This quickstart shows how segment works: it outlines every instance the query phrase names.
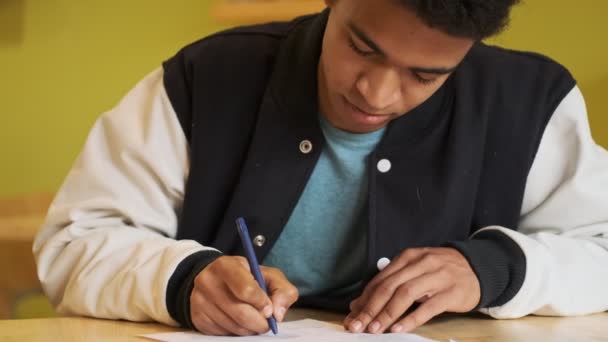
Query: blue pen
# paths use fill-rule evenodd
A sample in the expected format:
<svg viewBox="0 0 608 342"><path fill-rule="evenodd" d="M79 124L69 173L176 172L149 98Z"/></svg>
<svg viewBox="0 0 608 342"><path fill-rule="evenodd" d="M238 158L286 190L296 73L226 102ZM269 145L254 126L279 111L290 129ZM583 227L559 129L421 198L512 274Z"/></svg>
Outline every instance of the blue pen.
<svg viewBox="0 0 608 342"><path fill-rule="evenodd" d="M245 220L241 217L236 219L237 230L239 235L250 267L252 273L257 282L264 292L268 293L263 277L261 273L257 259L253 247ZM275 318L272 314L268 319L268 323L272 331L276 335L278 332L277 323Z"/></svg>

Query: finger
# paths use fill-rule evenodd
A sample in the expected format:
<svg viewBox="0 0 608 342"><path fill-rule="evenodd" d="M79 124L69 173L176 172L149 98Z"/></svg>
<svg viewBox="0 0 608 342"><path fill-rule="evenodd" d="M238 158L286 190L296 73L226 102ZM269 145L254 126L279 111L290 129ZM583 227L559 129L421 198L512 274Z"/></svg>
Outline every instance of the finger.
<svg viewBox="0 0 608 342"><path fill-rule="evenodd" d="M209 302L206 303L205 312L208 316L212 318L215 323L221 328L229 332L233 335L243 336L247 336L256 334L264 332L268 330L268 328L264 329L264 324L262 324L262 328L257 331L255 330L246 328L244 324L239 324L243 322L237 322L228 315L225 311L221 309L214 303ZM230 307L234 308L236 305L225 305L226 309ZM261 318L258 312L257 317ZM236 311L241 314L243 312L238 311ZM257 313L256 309L252 310Z"/></svg>
<svg viewBox="0 0 608 342"><path fill-rule="evenodd" d="M423 303L427 301L427 300L431 298L430 297L429 295L425 295L421 297L416 300L417 303Z"/></svg>
<svg viewBox="0 0 608 342"><path fill-rule="evenodd" d="M229 322L225 322L221 324L223 328L228 330L234 334L242 335L247 334L263 332L268 330L268 325L263 313L256 308L242 301L232 294L228 283L230 280L222 279L222 274L226 274L226 269L233 268L244 268L238 265L239 261L234 258L231 259L227 258L222 263L218 263L211 271L195 279L195 285L191 298L191 307L197 306L199 309L211 311L214 306L225 313L230 319L249 332L246 332L234 326ZM227 320L215 312L211 317L216 320L220 318ZM272 313L272 308L269 304L267 317Z"/></svg>
<svg viewBox="0 0 608 342"><path fill-rule="evenodd" d="M232 335L228 331L222 328L218 325L208 316L204 312L200 312L193 321L195 328L202 333L206 335L223 336L227 336Z"/></svg>
<svg viewBox="0 0 608 342"><path fill-rule="evenodd" d="M427 322L432 318L446 311L451 295L447 292L440 292L433 296L415 310L400 321L391 327L391 332L397 333L404 332L409 332Z"/></svg>
<svg viewBox="0 0 608 342"><path fill-rule="evenodd" d="M344 323L345 321L345 328L348 328L348 324L355 318L361 309L362 307L362 302L361 297L357 297L357 298L351 301L349 305L350 312L349 313L345 318Z"/></svg>
<svg viewBox="0 0 608 342"><path fill-rule="evenodd" d="M444 272L434 272L430 273L426 273L420 276L402 284L395 292L394 296L390 300L369 326L368 330L372 333L382 333L403 315L412 305L416 300L422 297L432 295L443 290L449 282L444 276Z"/></svg>
<svg viewBox="0 0 608 342"><path fill-rule="evenodd" d="M262 272L265 279L273 306L273 310L275 317L279 322L283 320L287 310L291 305L297 301L299 295L296 287L290 283L283 273L280 270L273 268L262 267Z"/></svg>
<svg viewBox="0 0 608 342"><path fill-rule="evenodd" d="M431 251L431 248L412 248L404 251L397 257L393 259L393 261L374 277L366 286L362 294L359 298L357 306L351 307L351 311L360 311L365 303L369 302L369 297L375 292L377 287L389 278L393 276L407 266L416 262Z"/></svg>
<svg viewBox="0 0 608 342"><path fill-rule="evenodd" d="M356 298L350 302L349 307L351 311L352 312L350 313L359 311L362 308L363 304L363 300L362 296Z"/></svg>
<svg viewBox="0 0 608 342"><path fill-rule="evenodd" d="M349 327L348 327L353 320L357 315L361 308L361 297L356 298L350 302L349 306L350 312L345 318L343 322L343 325L346 330L349 330Z"/></svg>
<svg viewBox="0 0 608 342"><path fill-rule="evenodd" d="M368 285L374 286L380 283L385 279L389 277L403 268L408 265L408 264L417 260L425 254L429 253L432 248L411 248L407 249L396 257L381 271L373 278Z"/></svg>
<svg viewBox="0 0 608 342"><path fill-rule="evenodd" d="M251 272L251 269L248 261L245 257L239 256L234 256L234 257L247 271Z"/></svg>
<svg viewBox="0 0 608 342"><path fill-rule="evenodd" d="M229 318L230 320L221 325L235 334L243 336L244 335L260 334L269 330L267 319L265 315L254 307L246 303L242 302L226 289L226 291L214 298L216 308Z"/></svg>
<svg viewBox="0 0 608 342"><path fill-rule="evenodd" d="M251 305L245 303L239 302L237 298L230 294L234 303L233 305L220 306L236 323L245 328L260 334L269 330L268 319L272 313L271 311L267 316L264 312L259 311Z"/></svg>
<svg viewBox="0 0 608 342"><path fill-rule="evenodd" d="M243 262L238 258L230 259L230 264L225 266L222 273L222 278L232 294L240 301L251 305L263 313L268 317L272 314L272 304L269 298L259 285L251 273L248 268L244 267Z"/></svg>
<svg viewBox="0 0 608 342"><path fill-rule="evenodd" d="M440 266L436 257L429 257L428 253L413 263L408 265L392 275L376 286L372 293L366 298L361 298L362 302L362 308L357 312L355 317L350 324L349 329L354 332L360 332L366 329L371 331L372 327L367 326L374 320L380 312L394 295L397 288L403 284L428 272L430 273ZM375 328L379 328L376 324Z"/></svg>
<svg viewBox="0 0 608 342"><path fill-rule="evenodd" d="M191 297L191 319L195 329L199 331L204 334L208 335L225 336L230 335L230 332L217 324L204 310L206 307L203 303L205 298L199 294L193 294Z"/></svg>

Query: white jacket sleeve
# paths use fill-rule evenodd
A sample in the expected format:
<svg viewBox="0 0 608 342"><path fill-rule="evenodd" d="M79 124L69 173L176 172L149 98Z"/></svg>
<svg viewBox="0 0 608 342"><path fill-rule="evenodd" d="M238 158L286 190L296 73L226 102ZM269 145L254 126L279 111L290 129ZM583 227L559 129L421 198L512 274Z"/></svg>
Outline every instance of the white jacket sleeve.
<svg viewBox="0 0 608 342"><path fill-rule="evenodd" d="M187 240L176 241L177 217L183 200L185 183L189 167L188 144L163 86L163 71L159 68L144 79L111 111L97 119L82 151L50 207L46 221L35 240L33 249L40 281L47 295L60 313L137 321L153 320L172 325L177 324L169 314L165 302L167 283L179 263L193 253L208 249L195 241Z"/></svg>
<svg viewBox="0 0 608 342"><path fill-rule="evenodd" d="M591 136L584 101L579 88L575 87L563 100L554 113L546 128L527 181L520 224L518 231L499 227L487 227L482 230L499 230L514 240L524 253L526 261L525 278L519 291L511 300L500 306L480 310L496 318L515 318L530 314L545 315L579 315L600 312L608 310L608 230L608 153L594 142Z"/></svg>

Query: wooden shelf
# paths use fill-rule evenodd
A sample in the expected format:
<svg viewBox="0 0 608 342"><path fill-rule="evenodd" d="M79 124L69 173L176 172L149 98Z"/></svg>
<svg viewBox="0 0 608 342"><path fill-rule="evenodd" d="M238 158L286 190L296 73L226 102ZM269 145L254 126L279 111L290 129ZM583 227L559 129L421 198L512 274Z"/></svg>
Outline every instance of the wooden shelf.
<svg viewBox="0 0 608 342"><path fill-rule="evenodd" d="M50 204L54 196L52 193L32 193L12 197L0 198L0 242L13 241L23 241L31 243L43 222Z"/></svg>
<svg viewBox="0 0 608 342"><path fill-rule="evenodd" d="M218 22L226 24L249 24L272 21L288 20L301 15L318 12L325 8L324 0L227 0L222 0L216 2L212 9L212 15Z"/></svg>

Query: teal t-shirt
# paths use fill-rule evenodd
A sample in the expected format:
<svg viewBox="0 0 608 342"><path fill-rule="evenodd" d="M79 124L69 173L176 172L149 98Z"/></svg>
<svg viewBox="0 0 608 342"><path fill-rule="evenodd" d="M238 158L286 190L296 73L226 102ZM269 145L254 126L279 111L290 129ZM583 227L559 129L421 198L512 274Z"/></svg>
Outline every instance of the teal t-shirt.
<svg viewBox="0 0 608 342"><path fill-rule="evenodd" d="M336 293L355 285L360 281L366 258L367 220L364 207L367 202L368 181L367 168L367 157L372 152L384 133L384 129L364 134L349 133L334 127L320 114L320 124L327 143L302 194L279 238L263 261L263 265L280 268L292 283L298 288L300 295Z"/></svg>

